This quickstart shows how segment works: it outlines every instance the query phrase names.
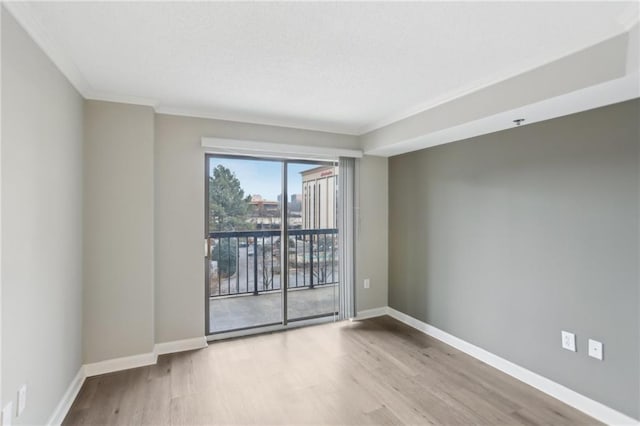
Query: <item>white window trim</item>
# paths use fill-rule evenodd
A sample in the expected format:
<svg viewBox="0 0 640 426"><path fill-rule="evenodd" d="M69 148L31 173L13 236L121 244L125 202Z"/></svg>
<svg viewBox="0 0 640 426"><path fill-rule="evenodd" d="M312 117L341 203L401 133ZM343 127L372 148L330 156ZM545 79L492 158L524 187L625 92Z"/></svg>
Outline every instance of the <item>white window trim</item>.
<svg viewBox="0 0 640 426"><path fill-rule="evenodd" d="M201 142L203 148L209 153L246 156L271 157L285 159L308 160L328 160L335 161L340 157L362 158L364 153L360 150L289 144L276 143L260 141L232 139L212 137L202 137Z"/></svg>

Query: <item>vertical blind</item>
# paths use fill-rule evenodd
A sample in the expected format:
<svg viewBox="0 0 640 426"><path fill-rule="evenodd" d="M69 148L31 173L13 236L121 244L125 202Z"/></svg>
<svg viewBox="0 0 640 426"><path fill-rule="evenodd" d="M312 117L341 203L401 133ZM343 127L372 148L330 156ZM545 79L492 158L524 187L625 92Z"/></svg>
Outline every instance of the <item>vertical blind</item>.
<svg viewBox="0 0 640 426"><path fill-rule="evenodd" d="M339 319L344 319L353 318L355 314L355 268L354 245L354 204L355 182L355 158L339 157L339 188L338 192L339 202L338 216L339 254L339 271L341 287L339 294Z"/></svg>

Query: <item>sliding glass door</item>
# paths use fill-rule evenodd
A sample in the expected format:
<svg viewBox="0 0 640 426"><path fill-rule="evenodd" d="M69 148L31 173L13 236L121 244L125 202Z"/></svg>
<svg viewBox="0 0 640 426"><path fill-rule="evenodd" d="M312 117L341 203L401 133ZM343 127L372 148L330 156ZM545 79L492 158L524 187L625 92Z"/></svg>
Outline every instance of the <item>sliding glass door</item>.
<svg viewBox="0 0 640 426"><path fill-rule="evenodd" d="M293 321L319 317L331 316L337 314L338 290L337 211L336 206L337 177L338 169L336 164L313 164L289 162L287 166L287 189L291 201L287 216L287 224L289 247L289 266L287 316L288 321Z"/></svg>
<svg viewBox="0 0 640 426"><path fill-rule="evenodd" d="M207 312L206 334L211 335L286 326L289 322L322 318L333 319L337 312L338 282L338 268L336 214L336 181L337 169L333 163L309 162L206 155L205 226L206 255L205 260L205 308Z"/></svg>

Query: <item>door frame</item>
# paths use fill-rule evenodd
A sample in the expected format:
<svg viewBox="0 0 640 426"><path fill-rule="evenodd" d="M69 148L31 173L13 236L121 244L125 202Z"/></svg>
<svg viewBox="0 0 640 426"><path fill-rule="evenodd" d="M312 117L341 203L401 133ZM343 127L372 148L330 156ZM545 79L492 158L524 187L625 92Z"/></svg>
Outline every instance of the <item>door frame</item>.
<svg viewBox="0 0 640 426"><path fill-rule="evenodd" d="M273 323L246 327L219 332L211 332L210 327L211 323L210 314L210 276L209 217L210 212L209 199L210 188L209 177L209 165L212 158L277 162L281 164L281 197L283 201L280 214L280 252L280 271L288 271L288 178L288 167L289 163L316 165L314 166L331 165L335 166L337 162L329 160L314 160L290 159L282 157L238 155L228 154L205 153L204 164L204 257L204 271L205 281L204 285L205 315L205 335L209 341L284 330L297 327L328 322L332 316L335 322L337 315L315 316L296 319L290 322L288 318L288 289L289 277L288 273L281 274L281 298L282 322L275 324Z"/></svg>

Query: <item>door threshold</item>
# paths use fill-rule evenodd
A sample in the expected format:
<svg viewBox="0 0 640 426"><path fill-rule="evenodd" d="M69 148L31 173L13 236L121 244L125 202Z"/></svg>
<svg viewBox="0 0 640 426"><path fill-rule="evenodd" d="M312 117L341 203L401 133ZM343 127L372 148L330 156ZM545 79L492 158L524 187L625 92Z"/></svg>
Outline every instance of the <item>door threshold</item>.
<svg viewBox="0 0 640 426"><path fill-rule="evenodd" d="M312 318L301 320L297 320L290 322L286 325L281 324L249 328L217 333L207 336L207 340L208 342L235 338L283 331L306 326L337 322L338 320L336 316L330 315L328 316Z"/></svg>

